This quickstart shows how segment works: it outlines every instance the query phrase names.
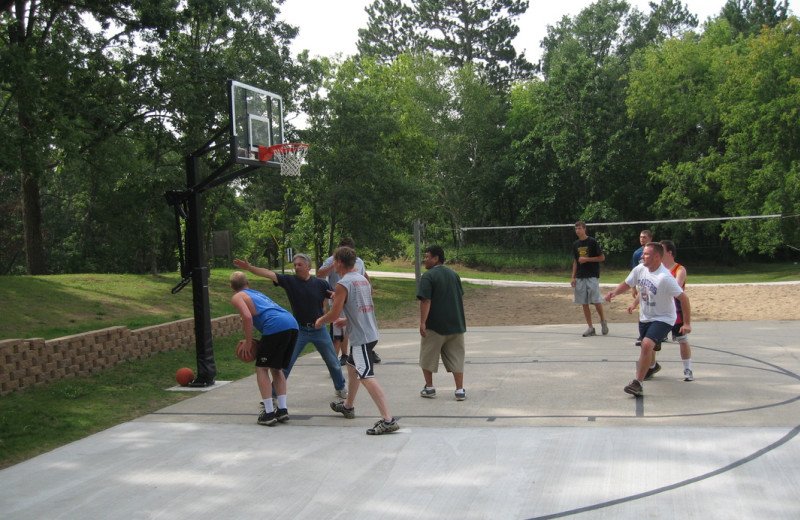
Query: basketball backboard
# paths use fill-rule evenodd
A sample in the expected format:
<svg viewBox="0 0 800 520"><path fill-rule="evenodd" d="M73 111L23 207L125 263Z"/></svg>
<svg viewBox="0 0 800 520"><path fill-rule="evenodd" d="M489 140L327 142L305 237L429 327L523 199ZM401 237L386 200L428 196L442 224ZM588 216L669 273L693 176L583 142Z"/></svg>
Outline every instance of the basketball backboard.
<svg viewBox="0 0 800 520"><path fill-rule="evenodd" d="M278 163L273 160L263 162L259 160L259 146L266 147L284 143L283 104L281 96L240 82L231 80L229 84L230 117L231 125L231 149L234 162L242 164L255 165L267 165L276 167Z"/></svg>

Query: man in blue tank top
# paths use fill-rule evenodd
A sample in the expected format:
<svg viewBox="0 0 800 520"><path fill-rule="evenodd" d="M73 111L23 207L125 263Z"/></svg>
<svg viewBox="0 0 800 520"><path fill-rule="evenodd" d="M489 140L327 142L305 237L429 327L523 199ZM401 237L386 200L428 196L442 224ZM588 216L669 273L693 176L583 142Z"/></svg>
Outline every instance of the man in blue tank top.
<svg viewBox="0 0 800 520"><path fill-rule="evenodd" d="M241 316L245 339L239 342L249 346L252 341L254 328L263 334L259 340L255 358L255 368L258 386L262 399L263 409L258 418L258 424L269 426L289 420L287 405L287 385L283 369L288 368L298 332L297 322L290 313L278 305L261 292L250 289L246 274L237 270L230 277L230 285L235 292L230 301ZM272 391L273 384L277 395L277 410L273 410Z"/></svg>

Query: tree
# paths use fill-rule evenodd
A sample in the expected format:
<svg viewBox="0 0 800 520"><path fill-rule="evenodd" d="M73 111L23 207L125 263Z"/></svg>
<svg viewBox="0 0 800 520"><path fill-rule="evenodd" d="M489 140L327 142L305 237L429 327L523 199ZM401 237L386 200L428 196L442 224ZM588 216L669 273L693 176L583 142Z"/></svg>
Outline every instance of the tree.
<svg viewBox="0 0 800 520"><path fill-rule="evenodd" d="M726 19L736 34L752 35L760 32L763 27L773 28L779 23L786 20L788 16L788 0L781 2L774 0L728 0L721 10L721 17Z"/></svg>
<svg viewBox="0 0 800 520"><path fill-rule="evenodd" d="M147 23L167 23L172 19L170 3L152 0L120 1L51 2L34 0L17 0L3 3L0 61L6 65L0 69L0 87L4 93L0 124L9 142L9 152L5 154L3 167L19 175L26 267L28 274L42 274L48 271L42 225L42 186L60 165L66 155L104 139L104 133L115 124L105 121L98 125L94 116L103 113L105 104L117 104L103 91L112 80L104 76L109 71L109 60L103 52L110 42L83 27L83 17L91 16L105 24L112 22L123 28L116 42L124 40L132 26L141 27ZM86 124L74 125L76 120ZM112 96L120 91L113 89Z"/></svg>
<svg viewBox="0 0 800 520"><path fill-rule="evenodd" d="M361 55L375 58L385 63L391 62L398 55L410 52L418 47L420 37L415 29L414 11L401 0L374 0L365 10L369 16L367 27L358 30L359 39L357 43L357 49Z"/></svg>
<svg viewBox="0 0 800 520"><path fill-rule="evenodd" d="M413 0L418 22L427 46L444 55L454 67L459 68L469 65L486 70L490 83L498 87L504 87L512 80L527 76L533 69L522 54L518 56L512 42L519 30L515 20L528 9L529 2L525 0Z"/></svg>

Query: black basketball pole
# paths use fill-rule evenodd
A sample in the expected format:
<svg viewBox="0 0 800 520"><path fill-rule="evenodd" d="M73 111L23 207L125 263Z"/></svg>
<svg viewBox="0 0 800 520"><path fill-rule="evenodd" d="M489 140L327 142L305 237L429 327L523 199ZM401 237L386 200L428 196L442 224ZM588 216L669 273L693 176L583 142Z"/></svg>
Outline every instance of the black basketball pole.
<svg viewBox="0 0 800 520"><path fill-rule="evenodd" d="M187 258L191 271L193 298L195 341L198 374L189 386L200 387L210 386L214 384L217 371L214 356L211 329L209 295L208 285L209 273L203 249L203 237L201 221L201 192L191 189L199 183L199 158L194 154L189 154L186 159L187 182L188 192L186 225L187 229Z"/></svg>

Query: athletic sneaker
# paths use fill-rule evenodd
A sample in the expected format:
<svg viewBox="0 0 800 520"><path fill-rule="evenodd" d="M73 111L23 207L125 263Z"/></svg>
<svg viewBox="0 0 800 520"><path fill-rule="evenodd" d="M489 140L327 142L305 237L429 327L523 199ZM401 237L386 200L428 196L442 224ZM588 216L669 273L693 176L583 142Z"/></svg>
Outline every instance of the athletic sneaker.
<svg viewBox="0 0 800 520"><path fill-rule="evenodd" d="M372 357L374 365L375 364L380 364L382 360L381 359L379 355L373 350L372 353Z"/></svg>
<svg viewBox="0 0 800 520"><path fill-rule="evenodd" d="M629 394L636 396L643 396L643 388L640 382L633 379L631 383L624 387L624 391Z"/></svg>
<svg viewBox="0 0 800 520"><path fill-rule="evenodd" d="M347 398L348 394L348 390L346 386L341 389L339 389L335 390L335 394L339 397L344 400Z"/></svg>
<svg viewBox="0 0 800 520"><path fill-rule="evenodd" d="M661 370L661 368L660 364L656 362L655 366L648 369L647 373L644 379L646 381L652 379L652 378L655 374Z"/></svg>
<svg viewBox="0 0 800 520"><path fill-rule="evenodd" d="M290 417L286 408L280 408L275 411L275 414L277 421L282 423L287 421L291 418Z"/></svg>
<svg viewBox="0 0 800 520"><path fill-rule="evenodd" d="M641 340L637 340L635 343L635 346L640 347L642 343L642 341Z"/></svg>
<svg viewBox="0 0 800 520"><path fill-rule="evenodd" d="M274 426L278 421L277 417L275 412L266 413L263 409L258 418L257 423L260 425L270 426Z"/></svg>
<svg viewBox="0 0 800 520"><path fill-rule="evenodd" d="M601 329L602 335L607 335L609 332L608 326L606 321L602 321L601 324Z"/></svg>
<svg viewBox="0 0 800 520"><path fill-rule="evenodd" d="M466 393L465 389L455 390L455 399L458 401L462 401L466 399Z"/></svg>
<svg viewBox="0 0 800 520"><path fill-rule="evenodd" d="M435 398L436 396L436 392L435 387L428 387L426 385L420 393L420 396L426 398Z"/></svg>
<svg viewBox="0 0 800 520"><path fill-rule="evenodd" d="M343 400L339 402L331 402L330 405L331 409L336 412L342 413L345 418L350 419L355 418L354 408L348 408L345 406Z"/></svg>
<svg viewBox="0 0 800 520"><path fill-rule="evenodd" d="M595 336L596 334L595 328L590 327L581 335L584 337Z"/></svg>
<svg viewBox="0 0 800 520"><path fill-rule="evenodd" d="M684 381L693 381L694 379L692 370L688 368L684 370Z"/></svg>
<svg viewBox="0 0 800 520"><path fill-rule="evenodd" d="M343 367L347 365L348 357L349 357L348 354L342 354L340 358L340 363Z"/></svg>
<svg viewBox="0 0 800 520"><path fill-rule="evenodd" d="M389 422L387 422L382 419L376 422L372 428L366 430L367 435L380 435L393 432L398 430L399 426L394 418Z"/></svg>

